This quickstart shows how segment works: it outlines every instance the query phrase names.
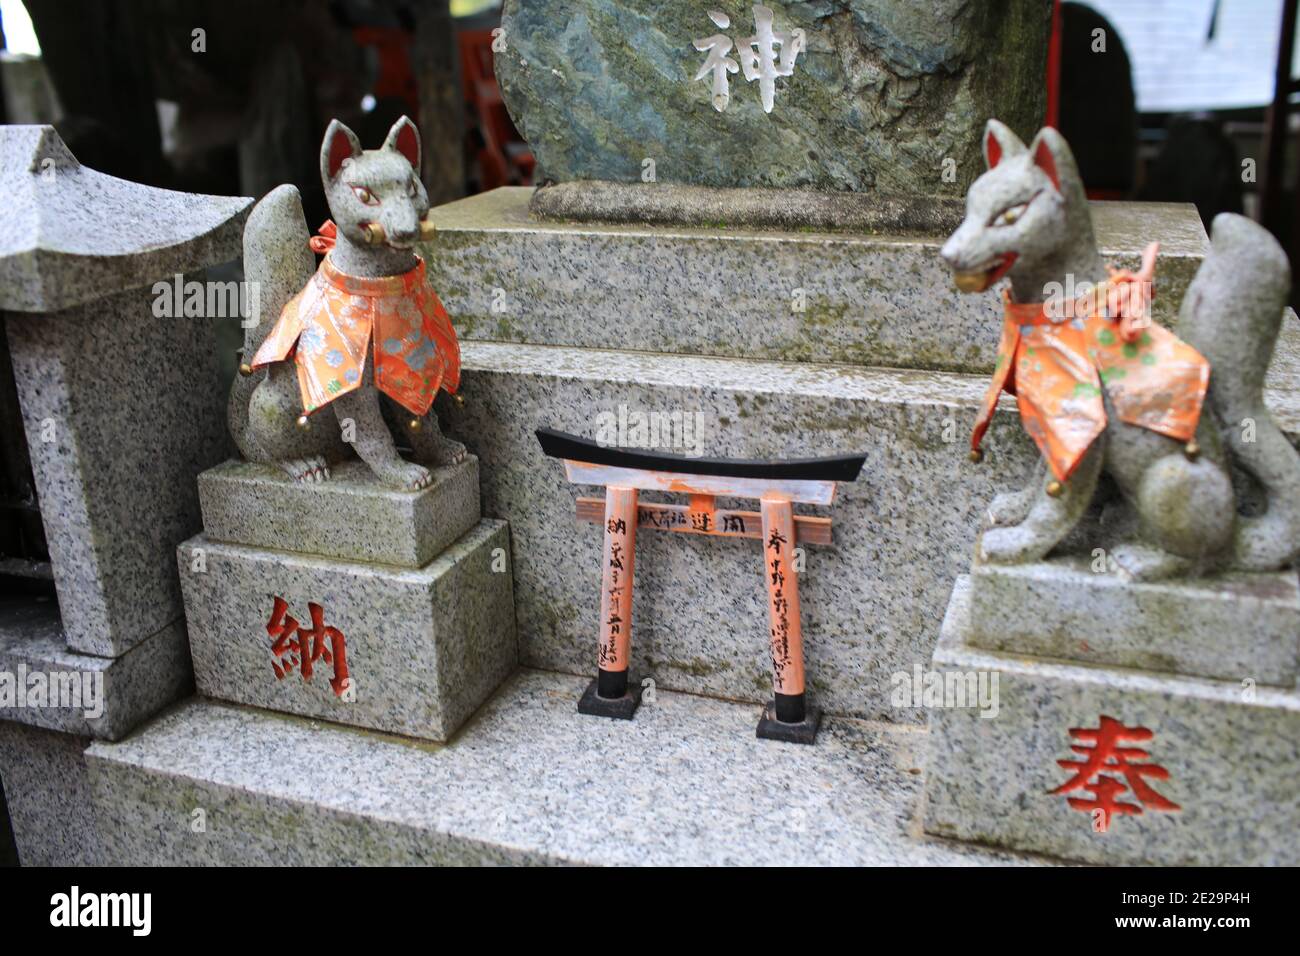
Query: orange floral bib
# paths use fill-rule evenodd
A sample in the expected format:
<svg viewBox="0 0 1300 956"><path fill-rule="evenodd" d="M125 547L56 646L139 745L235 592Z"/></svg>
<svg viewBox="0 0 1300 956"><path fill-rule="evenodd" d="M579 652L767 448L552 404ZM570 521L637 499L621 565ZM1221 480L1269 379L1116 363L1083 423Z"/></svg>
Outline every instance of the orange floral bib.
<svg viewBox="0 0 1300 956"><path fill-rule="evenodd" d="M1121 420L1185 442L1194 438L1209 381L1210 365L1201 354L1159 325L1133 322L1134 315L1145 315L1145 299L1139 301L1134 283L1148 283L1154 263L1154 250L1149 250L1149 260L1142 273L1115 272L1085 307L1068 309L1077 314L1054 321L1047 313L1045 303L1013 303L1006 294L1004 323L995 369L972 434L971 449L977 452L1003 390L1016 396L1022 423L1059 481L1067 480L1106 425L1103 388Z"/></svg>
<svg viewBox="0 0 1300 956"><path fill-rule="evenodd" d="M304 289L286 304L276 324L255 355L252 365L255 369L294 356L304 411L308 415L360 386L369 352L374 354L376 387L417 416L427 413L440 387L454 393L459 386L460 352L454 327L438 296L428 284L423 260L405 274L378 278L354 277L338 271L328 254Z"/></svg>

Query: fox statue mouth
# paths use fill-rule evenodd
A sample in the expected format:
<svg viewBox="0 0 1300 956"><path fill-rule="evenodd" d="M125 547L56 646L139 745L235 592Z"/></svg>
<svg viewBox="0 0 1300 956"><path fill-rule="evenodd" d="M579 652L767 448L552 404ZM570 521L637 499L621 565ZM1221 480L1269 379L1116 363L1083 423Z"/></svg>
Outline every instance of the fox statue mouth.
<svg viewBox="0 0 1300 956"><path fill-rule="evenodd" d="M985 291L1002 278L1013 267L1018 255L1012 251L1002 255L991 264L982 269L954 270L954 283L962 293L976 293Z"/></svg>

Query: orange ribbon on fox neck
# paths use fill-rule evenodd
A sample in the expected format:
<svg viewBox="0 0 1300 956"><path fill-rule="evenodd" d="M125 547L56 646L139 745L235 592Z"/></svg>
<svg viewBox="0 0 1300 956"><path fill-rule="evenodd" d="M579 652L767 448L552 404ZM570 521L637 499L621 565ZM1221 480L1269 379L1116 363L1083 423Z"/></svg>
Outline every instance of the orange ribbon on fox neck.
<svg viewBox="0 0 1300 956"><path fill-rule="evenodd" d="M1024 428L1035 442L1058 482L1066 482L1107 424L1106 397L1120 420L1186 443L1194 438L1208 386L1210 366L1198 351L1149 319L1149 301L1158 243L1146 248L1139 272L1113 270L1092 294L1053 307L1053 302L1016 303L1005 293L1004 323L994 371L973 431L970 454L977 462L982 455L980 445L1003 391L1015 396Z"/></svg>

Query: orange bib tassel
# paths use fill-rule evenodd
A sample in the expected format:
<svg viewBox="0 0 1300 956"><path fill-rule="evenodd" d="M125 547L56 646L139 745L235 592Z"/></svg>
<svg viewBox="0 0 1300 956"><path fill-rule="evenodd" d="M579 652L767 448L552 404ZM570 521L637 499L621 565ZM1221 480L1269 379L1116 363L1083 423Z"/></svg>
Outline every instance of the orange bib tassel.
<svg viewBox="0 0 1300 956"><path fill-rule="evenodd" d="M424 260L404 274L378 278L353 277L338 271L327 254L305 288L286 304L272 332L262 344L251 363L254 369L294 356L304 411L308 415L360 386L369 352L374 354L376 387L416 416L427 414L440 387L453 394L459 386L460 354L457 337L448 313L427 281ZM328 222L321 230L323 240L318 251L326 251L333 224Z"/></svg>
<svg viewBox="0 0 1300 956"><path fill-rule="evenodd" d="M1158 247L1154 243L1145 251L1140 272L1116 271L1091 295L1063 305L1060 316L1050 316L1048 303L1014 303L1006 293L1004 324L994 372L972 434L971 449L977 453L1002 391L1016 396L1022 423L1059 481L1066 482L1106 425L1103 387L1120 420L1188 443L1195 435L1209 382L1210 365L1199 352L1148 319L1149 289Z"/></svg>

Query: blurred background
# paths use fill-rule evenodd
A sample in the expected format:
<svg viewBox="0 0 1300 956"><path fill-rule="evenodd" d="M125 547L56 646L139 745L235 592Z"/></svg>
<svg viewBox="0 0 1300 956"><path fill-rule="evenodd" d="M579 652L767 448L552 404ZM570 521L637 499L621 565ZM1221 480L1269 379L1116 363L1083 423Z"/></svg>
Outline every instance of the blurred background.
<svg viewBox="0 0 1300 956"><path fill-rule="evenodd" d="M415 118L427 144L423 174L435 204L500 185L531 185L536 172L531 154L509 119L494 80L491 30L500 23L499 0L0 0L0 80L5 123L52 122L83 164L148 184L200 192L259 196L282 181L298 184L313 225L327 216L315 170L319 137L330 117L338 116L372 146L402 112ZM1049 103L1046 119L1071 141L1094 198L1193 202L1207 223L1221 210L1244 212L1267 224L1295 256L1297 228L1295 79L1296 0L1057 0L1046 85Z"/></svg>
<svg viewBox="0 0 1300 956"><path fill-rule="evenodd" d="M424 177L434 204L502 185L530 183L534 164L500 100L492 66L491 31L500 21L498 0L135 0L1 0L0 78L5 123L52 123L81 162L100 171L153 185L204 193L260 196L276 185L290 181L301 189L309 222L315 225L327 217L317 171L320 137L330 118L337 117L353 128L367 147L379 145L392 122L404 113L416 120L425 141Z"/></svg>

